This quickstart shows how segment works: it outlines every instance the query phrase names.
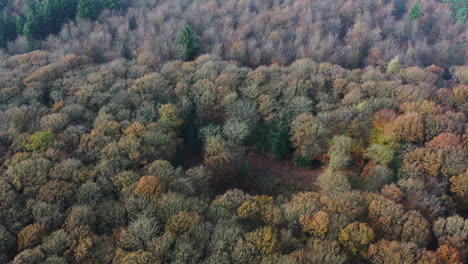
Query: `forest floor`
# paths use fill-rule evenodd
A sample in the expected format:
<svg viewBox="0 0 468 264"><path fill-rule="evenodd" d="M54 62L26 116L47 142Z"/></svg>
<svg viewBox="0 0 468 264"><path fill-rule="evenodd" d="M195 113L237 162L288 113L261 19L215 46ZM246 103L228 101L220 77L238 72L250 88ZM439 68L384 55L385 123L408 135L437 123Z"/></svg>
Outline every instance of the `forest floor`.
<svg viewBox="0 0 468 264"><path fill-rule="evenodd" d="M257 192L269 194L292 193L300 191L314 191L317 189L316 184L316 179L323 169L319 167L313 168L298 168L292 161L282 160L276 160L270 155L254 153L250 152L242 158L244 162L247 162L249 170L248 169L249 176L245 184L248 186L255 185L254 188ZM243 189L252 189L245 186Z"/></svg>
<svg viewBox="0 0 468 264"><path fill-rule="evenodd" d="M271 155L263 153L249 152L240 157L238 160L225 167L222 171L218 171L219 174L212 183L214 195L219 195L232 188L237 188L242 190L251 194L280 195L288 195L302 191L317 191L316 181L317 177L324 170L319 166L303 168L297 166L291 160L277 160ZM203 156L186 150L179 153L180 165L185 169L203 164Z"/></svg>

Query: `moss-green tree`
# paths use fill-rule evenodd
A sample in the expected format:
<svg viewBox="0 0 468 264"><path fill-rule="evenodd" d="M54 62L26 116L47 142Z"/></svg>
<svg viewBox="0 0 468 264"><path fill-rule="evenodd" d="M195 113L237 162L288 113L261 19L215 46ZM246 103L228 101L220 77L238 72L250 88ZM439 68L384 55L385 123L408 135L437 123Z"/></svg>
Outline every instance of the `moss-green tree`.
<svg viewBox="0 0 468 264"><path fill-rule="evenodd" d="M50 130L48 131L39 131L29 136L28 140L27 141L24 146L27 151L37 152L41 152L46 150L49 145L54 139L54 134Z"/></svg>
<svg viewBox="0 0 468 264"><path fill-rule="evenodd" d="M192 60L198 51L199 49L199 37L193 29L187 22L182 28L179 34L179 36L176 42L179 48L181 56L183 60Z"/></svg>

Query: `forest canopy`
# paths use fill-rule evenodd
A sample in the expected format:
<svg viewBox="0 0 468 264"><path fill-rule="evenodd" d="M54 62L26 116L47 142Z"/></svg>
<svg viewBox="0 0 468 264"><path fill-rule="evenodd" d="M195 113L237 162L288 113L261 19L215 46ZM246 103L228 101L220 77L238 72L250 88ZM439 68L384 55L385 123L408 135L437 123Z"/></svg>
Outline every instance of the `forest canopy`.
<svg viewBox="0 0 468 264"><path fill-rule="evenodd" d="M164 0L160 1L144 0L139 1L119 0L49 0L35 1L5 0L2 8L4 15L0 15L0 45L6 48L8 54L24 53L33 49L60 50L60 55L84 53L88 50L100 48L99 53L108 59L137 57L161 66L165 61L184 58L177 51L176 41L181 27L188 22L198 34L200 39L200 54L208 53L215 54L226 60L235 60L246 66L255 67L276 62L288 65L296 60L307 57L319 62L327 62L349 68L385 65L397 57L403 65L425 67L434 64L444 68L456 65L462 65L466 62L467 24L468 3L464 0L378 0L316 0L312 1L282 0L236 0L220 1Z"/></svg>
<svg viewBox="0 0 468 264"><path fill-rule="evenodd" d="M289 0L168 1L62 0L24 1L16 0L0 2L0 114L0 264L58 264L79 263L126 264L185 263L336 264L359 263L368 264L455 264L468 263L468 86L466 1L354 0Z"/></svg>

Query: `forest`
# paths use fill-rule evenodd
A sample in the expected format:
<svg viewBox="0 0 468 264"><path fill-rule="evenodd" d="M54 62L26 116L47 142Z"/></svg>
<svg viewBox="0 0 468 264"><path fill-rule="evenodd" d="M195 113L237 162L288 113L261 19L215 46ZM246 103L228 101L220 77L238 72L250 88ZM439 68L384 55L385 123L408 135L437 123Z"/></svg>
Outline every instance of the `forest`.
<svg viewBox="0 0 468 264"><path fill-rule="evenodd" d="M0 0L0 263L11 264L405 264L468 264L468 0Z"/></svg>

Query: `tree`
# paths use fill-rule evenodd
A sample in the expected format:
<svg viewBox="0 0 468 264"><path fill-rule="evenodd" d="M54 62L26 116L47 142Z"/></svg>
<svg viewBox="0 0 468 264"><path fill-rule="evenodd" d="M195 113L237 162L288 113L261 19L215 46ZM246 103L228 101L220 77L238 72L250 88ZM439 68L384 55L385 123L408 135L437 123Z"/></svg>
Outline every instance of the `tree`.
<svg viewBox="0 0 468 264"><path fill-rule="evenodd" d="M418 20L421 15L421 11L420 7L418 3L414 4L409 13L408 16L411 21Z"/></svg>
<svg viewBox="0 0 468 264"><path fill-rule="evenodd" d="M370 243L372 243L375 238L374 232L369 226L364 223L354 222L346 227L340 232L339 239L340 243L348 250L354 255L360 254L362 257L367 258L367 250Z"/></svg>
<svg viewBox="0 0 468 264"><path fill-rule="evenodd" d="M0 256L0 260L2 260L2 254L3 253L6 254L12 251L14 248L16 244L16 238L2 225L0 225L0 252L1 250Z"/></svg>
<svg viewBox="0 0 468 264"><path fill-rule="evenodd" d="M337 242L332 240L316 238L311 238L307 243L306 247L295 251L291 253L291 257L296 261L292 263L310 263L333 264L342 264L347 263L347 258Z"/></svg>
<svg viewBox="0 0 468 264"><path fill-rule="evenodd" d="M161 194L165 192L165 187L156 176L145 176L139 179L137 187L134 189L133 193L139 196L144 196L154 198L158 198Z"/></svg>
<svg viewBox="0 0 468 264"><path fill-rule="evenodd" d="M394 174L393 170L388 167L384 165L376 165L371 162L367 164L362 173L361 176L366 180L365 185L369 191L378 191L386 184L390 183L393 179Z"/></svg>
<svg viewBox="0 0 468 264"><path fill-rule="evenodd" d="M406 242L412 242L416 244L420 247L426 246L429 241L431 235L430 232L430 225L428 221L418 212L413 210L406 213L405 217L406 219L403 225L401 233L401 241Z"/></svg>
<svg viewBox="0 0 468 264"><path fill-rule="evenodd" d="M16 39L17 35L16 26L15 20L9 16L6 12L0 12L0 47L5 47L7 42Z"/></svg>
<svg viewBox="0 0 468 264"><path fill-rule="evenodd" d="M34 1L28 2L25 15L24 26L22 19L18 24L20 25L19 30L30 41L40 40L51 34L55 34L59 32L61 28L61 25L71 19L75 19L76 9L76 0L47 0L43 1Z"/></svg>
<svg viewBox="0 0 468 264"><path fill-rule="evenodd" d="M180 212L172 216L169 220L166 225L166 231L172 232L176 234L181 234L185 232L187 232L191 230L202 222L202 217L196 213L192 212L180 211Z"/></svg>
<svg viewBox="0 0 468 264"><path fill-rule="evenodd" d="M393 123L393 132L396 140L401 142L412 143L422 142L424 139L424 124L421 116L417 113L410 113L399 116L395 119Z"/></svg>
<svg viewBox="0 0 468 264"><path fill-rule="evenodd" d="M352 159L351 153L352 149L352 138L345 136L335 136L332 141L332 145L330 148L328 153L330 157L330 161L329 162L328 167L334 170L346 169L351 163Z"/></svg>
<svg viewBox="0 0 468 264"><path fill-rule="evenodd" d="M394 239L398 238L401 233L403 222L404 224L405 217L403 209L401 205L394 202L394 201L381 197L379 197L371 202L369 206L369 217L372 221L372 225L376 227L375 230L384 234L386 238L390 239Z"/></svg>
<svg viewBox="0 0 468 264"><path fill-rule="evenodd" d="M139 250L137 251L131 252L126 255L125 256L122 260L122 263L135 264L157 263L158 263L158 258L151 253L143 250Z"/></svg>
<svg viewBox="0 0 468 264"><path fill-rule="evenodd" d="M161 233L161 226L159 222L154 218L150 218L143 215L140 215L137 219L133 220L128 226L128 231L131 234L126 234L125 238L131 237L138 241L135 244L144 248L148 248L152 239Z"/></svg>
<svg viewBox="0 0 468 264"><path fill-rule="evenodd" d="M43 240L43 245L42 245L44 252L45 252L50 255L62 255L70 245L71 243L67 233L62 229L58 229L60 230L55 231L48 236Z"/></svg>
<svg viewBox="0 0 468 264"><path fill-rule="evenodd" d="M418 148L413 151L408 153L404 156L403 165L400 171L401 175L407 177L419 177L417 176L426 177L434 177L438 176L442 163L442 152L439 150L430 149L426 148Z"/></svg>
<svg viewBox="0 0 468 264"><path fill-rule="evenodd" d="M322 147L324 143L322 139L323 129L321 125L317 119L311 114L306 113L300 115L296 117L291 126L291 140L292 144L295 149L295 155L296 159L304 159L310 161L319 158L322 153Z"/></svg>
<svg viewBox="0 0 468 264"><path fill-rule="evenodd" d="M304 232L307 232L316 237L324 237L326 234L328 230L328 226L330 222L330 220L327 213L323 211L318 211L315 215L311 216L306 214L301 216L299 219L299 223L300 223Z"/></svg>
<svg viewBox="0 0 468 264"><path fill-rule="evenodd" d="M268 227L263 227L255 230L255 231L245 234L245 238L247 242L251 244L261 255L268 255L274 253L278 251L280 246L280 242L278 238L278 234L276 230L270 226L266 226Z"/></svg>
<svg viewBox="0 0 468 264"><path fill-rule="evenodd" d="M27 141L24 146L26 150L34 152L42 152L46 150L46 149L49 145L54 139L54 134L49 130L47 131L39 131L29 136Z"/></svg>
<svg viewBox="0 0 468 264"><path fill-rule="evenodd" d="M433 230L435 235L439 242L439 245L447 245L458 249L462 249L465 245L468 238L468 219L464 219L458 215L454 215L447 218L440 218L434 222Z"/></svg>
<svg viewBox="0 0 468 264"><path fill-rule="evenodd" d="M450 190L455 196L456 200L463 204L468 204L468 170L465 171L465 172L459 175L451 177L450 180L451 185Z"/></svg>
<svg viewBox="0 0 468 264"><path fill-rule="evenodd" d="M105 0L105 7L109 9L120 9L121 5L121 1L119 0Z"/></svg>
<svg viewBox="0 0 468 264"><path fill-rule="evenodd" d="M400 63L398 56L394 58L388 63L386 71L387 74L395 74L399 72L402 67L402 65Z"/></svg>
<svg viewBox="0 0 468 264"><path fill-rule="evenodd" d="M66 127L70 121L68 116L64 114L60 113L56 113L48 115L47 115L41 118L40 122L41 128L42 130L47 131L51 131L55 133L59 132L60 131Z"/></svg>
<svg viewBox="0 0 468 264"><path fill-rule="evenodd" d="M33 247L41 243L43 239L46 235L46 228L45 226L40 224L35 223L30 225L29 225L24 228L19 232L18 237L18 249L21 251L27 248Z"/></svg>
<svg viewBox="0 0 468 264"><path fill-rule="evenodd" d="M225 164L227 162L231 159L233 154L227 145L226 141L220 137L212 136L207 139L205 144L204 163L208 166L212 167L216 169L221 169Z"/></svg>
<svg viewBox="0 0 468 264"><path fill-rule="evenodd" d="M443 263L448 264L462 264L460 252L456 249L452 247L446 245L442 245L437 249L436 254L437 258Z"/></svg>
<svg viewBox="0 0 468 264"><path fill-rule="evenodd" d="M409 264L415 263L417 250L418 249L416 245L412 243L405 243L394 241L381 240L374 244L370 245L368 252L370 263L375 264L386 264L390 263Z"/></svg>
<svg viewBox="0 0 468 264"><path fill-rule="evenodd" d="M394 156L394 152L389 146L385 145L375 144L371 144L369 148L367 150L365 154L369 159L379 164L386 165L390 164L392 161Z"/></svg>
<svg viewBox="0 0 468 264"><path fill-rule="evenodd" d="M179 47L180 53L183 60L192 60L198 51L200 47L199 46L199 38L198 36L191 26L187 23L186 22L180 31L179 36L176 42L176 43Z"/></svg>
<svg viewBox="0 0 468 264"><path fill-rule="evenodd" d="M78 0L76 17L78 18L76 19L88 19L93 20L97 19L100 13L102 8L99 0Z"/></svg>
<svg viewBox="0 0 468 264"><path fill-rule="evenodd" d="M317 177L317 183L323 193L331 193L349 191L351 188L347 173L346 171L336 171L332 169L328 168Z"/></svg>
<svg viewBox="0 0 468 264"><path fill-rule="evenodd" d="M245 202L237 209L237 213L241 219L249 219L253 221L253 222L258 221L259 218L265 223L272 225L277 225L279 222L281 213L279 209L273 205L273 199L271 196L261 195L253 196L252 199Z"/></svg>
<svg viewBox="0 0 468 264"><path fill-rule="evenodd" d="M159 113L160 117L158 121L158 123L167 128L171 130L177 129L178 128L183 124L183 120L180 117L180 110L175 106L171 104L164 104L166 105L162 105L159 109Z"/></svg>

